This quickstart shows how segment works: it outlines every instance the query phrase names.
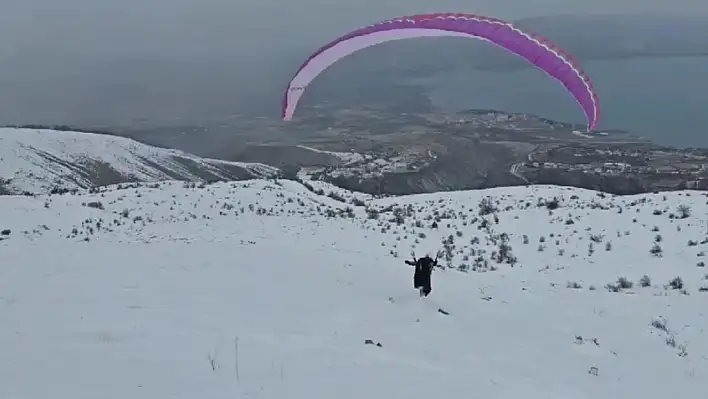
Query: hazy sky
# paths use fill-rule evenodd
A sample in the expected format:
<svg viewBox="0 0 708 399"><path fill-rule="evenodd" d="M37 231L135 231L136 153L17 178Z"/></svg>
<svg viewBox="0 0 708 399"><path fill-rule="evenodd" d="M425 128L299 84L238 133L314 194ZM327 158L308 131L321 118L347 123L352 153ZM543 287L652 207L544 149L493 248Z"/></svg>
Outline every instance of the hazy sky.
<svg viewBox="0 0 708 399"><path fill-rule="evenodd" d="M394 16L431 12L469 12L509 19L563 13L615 13L642 12L692 14L708 14L708 0L347 0L0 0L0 124L10 121L74 120L78 117L109 121L111 115L120 120L130 117L156 118L159 112L148 107L161 106L173 113L187 117L188 112L203 112L199 107L211 110L228 106L238 110L239 99L252 103L256 96L277 92L308 52L336 36L356 27Z"/></svg>
<svg viewBox="0 0 708 399"><path fill-rule="evenodd" d="M365 23L397 15L439 11L456 11L477 13L509 19L557 13L669 12L691 14L708 12L708 2L704 0L467 0L166 0L0 0L0 56L6 57L41 49L56 51L117 53L151 51L170 51L197 52L212 49L232 50L263 47L264 51L328 37Z"/></svg>

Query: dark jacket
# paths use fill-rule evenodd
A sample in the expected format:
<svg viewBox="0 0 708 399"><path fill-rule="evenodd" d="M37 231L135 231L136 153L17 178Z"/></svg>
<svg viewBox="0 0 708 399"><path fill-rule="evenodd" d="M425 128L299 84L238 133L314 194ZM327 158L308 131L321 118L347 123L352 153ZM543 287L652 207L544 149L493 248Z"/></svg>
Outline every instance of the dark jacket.
<svg viewBox="0 0 708 399"><path fill-rule="evenodd" d="M421 294L427 295L432 291L431 282L431 277L433 269L437 264L437 260L433 259L426 255L425 257L417 259L413 261L406 260L405 263L415 267L414 278L414 288L421 290Z"/></svg>

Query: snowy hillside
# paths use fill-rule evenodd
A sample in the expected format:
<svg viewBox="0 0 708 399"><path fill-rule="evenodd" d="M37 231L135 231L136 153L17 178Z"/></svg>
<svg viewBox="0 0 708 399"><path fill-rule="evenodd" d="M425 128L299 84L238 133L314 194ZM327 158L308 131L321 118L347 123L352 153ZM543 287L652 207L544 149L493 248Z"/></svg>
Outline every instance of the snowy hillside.
<svg viewBox="0 0 708 399"><path fill-rule="evenodd" d="M340 399L433 397L458 398L702 398L708 386L708 270L703 261L708 244L706 196L696 191L617 198L583 190L556 187L510 188L379 199L351 196L351 204L338 201L343 195L318 195L297 182L258 180L205 185L176 182L106 188L100 192L30 197L0 196L0 398L150 399L161 398L336 398ZM441 268L433 273L433 293L423 300L412 287L412 269L403 263L413 248L418 256L442 249Z"/></svg>
<svg viewBox="0 0 708 399"><path fill-rule="evenodd" d="M5 181L6 191L17 192L46 193L55 188L73 189L136 181L183 180L236 180L271 177L278 173L277 169L263 164L230 162L202 158L176 150L153 147L125 138L109 135L61 131L12 128L0 128L0 182Z"/></svg>

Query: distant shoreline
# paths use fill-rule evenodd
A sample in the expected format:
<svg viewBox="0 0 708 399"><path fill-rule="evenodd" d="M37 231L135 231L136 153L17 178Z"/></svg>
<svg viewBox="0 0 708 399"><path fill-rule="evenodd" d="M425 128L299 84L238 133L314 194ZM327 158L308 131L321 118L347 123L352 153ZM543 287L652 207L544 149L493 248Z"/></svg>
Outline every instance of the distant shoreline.
<svg viewBox="0 0 708 399"><path fill-rule="evenodd" d="M644 54L640 53L634 54L624 54L600 56L594 56L587 58L581 56L577 57L582 64L587 65L595 62L628 61L638 59L660 59L693 58L708 58L708 52L703 52L699 53L663 54ZM521 64L512 64L504 61L497 62L492 61L491 63L480 65L468 65L460 69L462 70L467 69L477 71L502 71L506 72L532 68L534 67L525 63Z"/></svg>

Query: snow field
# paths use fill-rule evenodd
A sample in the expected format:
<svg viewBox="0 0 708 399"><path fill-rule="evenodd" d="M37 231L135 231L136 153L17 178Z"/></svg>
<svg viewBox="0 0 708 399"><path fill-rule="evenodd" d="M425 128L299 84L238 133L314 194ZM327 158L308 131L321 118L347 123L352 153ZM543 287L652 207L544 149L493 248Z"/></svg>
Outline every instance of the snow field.
<svg viewBox="0 0 708 399"><path fill-rule="evenodd" d="M108 188L101 193L28 197L0 197L0 230L11 230L0 243L0 398L61 398L219 398L404 397L441 394L448 397L563 398L700 396L707 386L708 368L705 310L708 292L701 292L708 270L698 265L707 235L705 196L695 192L604 198L591 191L555 187L511 188L365 200L367 206L357 206L313 193L297 182L254 181L196 186L176 182ZM434 271L432 295L422 301L412 286L412 269L403 264L413 246L418 256L441 249L452 234L450 267ZM505 233L516 265L493 261ZM604 286L624 276L634 285L614 292ZM496 211L480 216L480 202L485 199ZM649 253L659 234L660 257ZM647 288L638 282L645 273L653 280ZM679 206L690 206L690 215L681 219ZM667 286L678 275L684 287ZM547 204L557 197L559 208Z"/></svg>

